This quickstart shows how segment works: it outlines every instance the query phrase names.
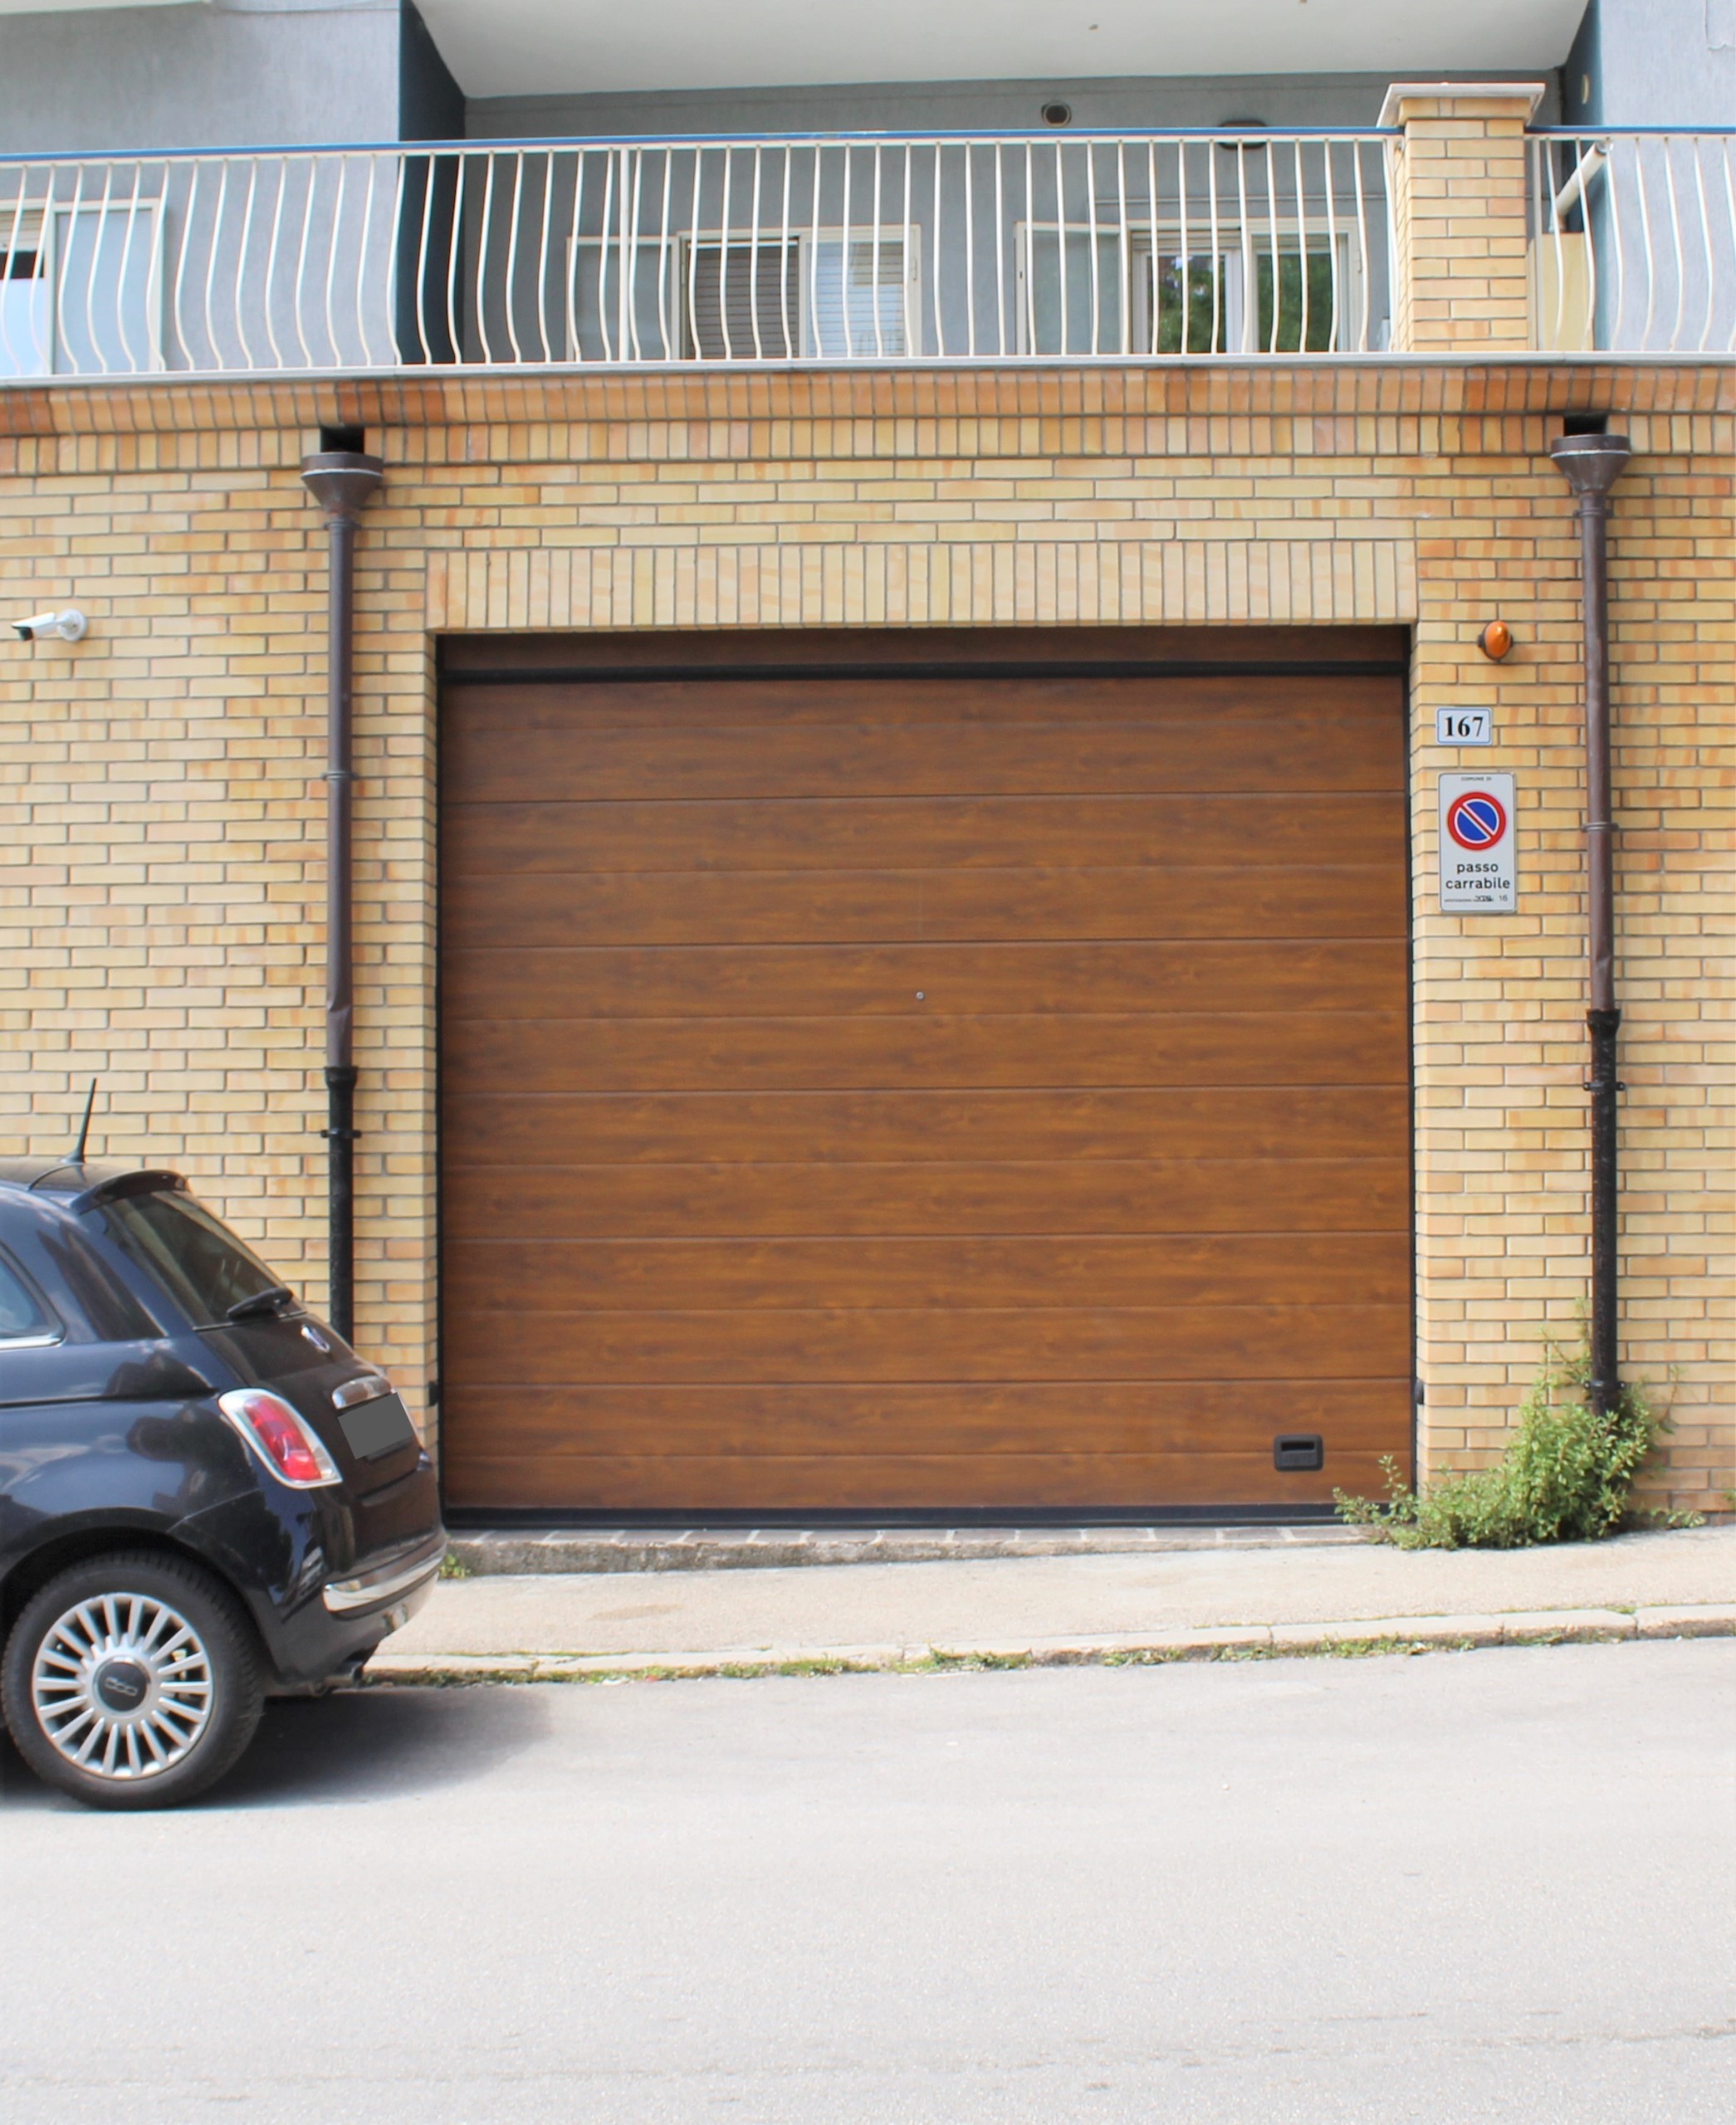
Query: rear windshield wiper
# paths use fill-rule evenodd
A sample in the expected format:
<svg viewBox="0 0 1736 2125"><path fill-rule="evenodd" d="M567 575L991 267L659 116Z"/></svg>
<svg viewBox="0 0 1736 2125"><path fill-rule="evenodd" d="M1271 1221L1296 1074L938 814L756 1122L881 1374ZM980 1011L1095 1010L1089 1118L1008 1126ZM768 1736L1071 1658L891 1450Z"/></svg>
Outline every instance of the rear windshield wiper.
<svg viewBox="0 0 1736 2125"><path fill-rule="evenodd" d="M290 1287L281 1284L272 1286L234 1303L227 1309L226 1318L232 1322L237 1322L257 1317L278 1313L295 1303L295 1294Z"/></svg>

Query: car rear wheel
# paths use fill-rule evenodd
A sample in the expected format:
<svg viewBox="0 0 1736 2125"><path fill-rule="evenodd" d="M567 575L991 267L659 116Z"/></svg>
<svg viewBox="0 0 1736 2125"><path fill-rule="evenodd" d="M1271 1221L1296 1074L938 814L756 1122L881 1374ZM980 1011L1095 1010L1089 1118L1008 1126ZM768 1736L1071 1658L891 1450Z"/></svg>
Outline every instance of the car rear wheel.
<svg viewBox="0 0 1736 2125"><path fill-rule="evenodd" d="M257 1725L263 1697L259 1658L251 1629L222 1584L194 1565L150 1552L121 1552L89 1560L58 1574L31 1599L7 1642L0 1686L7 1727L26 1762L46 1781L89 1804L113 1810L174 1805L206 1790L238 1761Z"/></svg>

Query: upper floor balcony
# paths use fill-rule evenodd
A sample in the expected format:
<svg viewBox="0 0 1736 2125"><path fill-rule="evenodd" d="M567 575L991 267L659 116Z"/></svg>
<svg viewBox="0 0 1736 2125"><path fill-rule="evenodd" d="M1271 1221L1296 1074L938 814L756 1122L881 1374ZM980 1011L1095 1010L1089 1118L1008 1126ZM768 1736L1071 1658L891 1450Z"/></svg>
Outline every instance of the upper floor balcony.
<svg viewBox="0 0 1736 2125"><path fill-rule="evenodd" d="M1383 126L1350 130L788 136L364 147L0 162L0 374L15 379L379 372L434 364L475 369L1149 361L1542 352L1704 356L1736 350L1736 133L1533 129L1509 84L1499 92L1394 90Z"/></svg>

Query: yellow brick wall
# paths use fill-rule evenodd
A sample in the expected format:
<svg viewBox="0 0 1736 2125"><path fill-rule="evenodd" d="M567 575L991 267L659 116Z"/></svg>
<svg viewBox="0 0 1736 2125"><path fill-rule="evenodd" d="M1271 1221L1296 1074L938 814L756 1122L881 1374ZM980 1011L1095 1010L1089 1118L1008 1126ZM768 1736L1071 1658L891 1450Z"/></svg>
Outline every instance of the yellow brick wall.
<svg viewBox="0 0 1736 2125"><path fill-rule="evenodd" d="M1736 384L1710 365L1308 360L1020 372L395 379L376 383L17 388L0 398L0 591L23 609L76 601L93 622L86 642L0 649L6 831L0 881L0 1154L61 1146L89 1074L102 1074L96 1148L170 1162L318 1300L323 1229L320 926L323 906L324 534L296 474L320 422L360 422L388 462L386 494L364 519L358 580L359 1342L396 1371L419 1414L434 1360L433 652L441 633L477 628L1400 622L1412 625L1420 1364L1430 1464L1475 1463L1496 1450L1549 1330L1569 1335L1587 1276L1577 546L1567 488L1544 455L1563 408L1607 408L1636 451L1616 496L1612 543L1623 1053L1626 1367L1671 1392L1678 1426L1655 1496L1714 1507L1735 1481L1728 1286L1729 1061L1718 986L1729 930ZM1474 762L1520 774L1520 912L1445 919L1435 912L1435 773ZM1432 745L1436 706L1494 706L1495 751L1445 755ZM1518 644L1499 669L1475 650L1477 628L1499 612Z"/></svg>
<svg viewBox="0 0 1736 2125"><path fill-rule="evenodd" d="M1403 138L1388 144L1387 158L1392 216L1396 300L1391 344L1407 352L1523 349L1532 344L1527 184L1530 145L1524 130L1543 92L1538 84L1454 87L1395 85L1387 93L1381 122L1403 128Z"/></svg>

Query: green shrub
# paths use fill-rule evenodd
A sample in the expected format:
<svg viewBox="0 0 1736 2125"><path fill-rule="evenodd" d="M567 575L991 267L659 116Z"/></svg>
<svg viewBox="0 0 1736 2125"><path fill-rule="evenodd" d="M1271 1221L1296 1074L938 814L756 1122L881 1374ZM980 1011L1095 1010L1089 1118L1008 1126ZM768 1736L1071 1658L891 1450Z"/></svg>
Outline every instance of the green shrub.
<svg viewBox="0 0 1736 2125"><path fill-rule="evenodd" d="M1376 1538L1409 1548L1513 1547L1608 1536L1628 1515L1632 1484L1667 1422L1655 1414L1638 1388L1624 1387L1616 1407L1606 1414L1593 1409L1586 1397L1591 1369L1587 1349L1567 1354L1552 1346L1537 1380L1522 1406L1518 1427L1499 1463L1491 1468L1445 1477L1421 1494L1407 1487L1391 1457L1381 1461L1390 1493L1383 1502L1334 1492L1340 1518L1369 1529Z"/></svg>

